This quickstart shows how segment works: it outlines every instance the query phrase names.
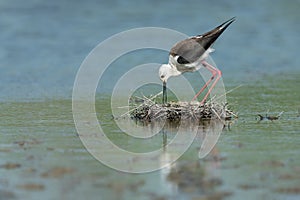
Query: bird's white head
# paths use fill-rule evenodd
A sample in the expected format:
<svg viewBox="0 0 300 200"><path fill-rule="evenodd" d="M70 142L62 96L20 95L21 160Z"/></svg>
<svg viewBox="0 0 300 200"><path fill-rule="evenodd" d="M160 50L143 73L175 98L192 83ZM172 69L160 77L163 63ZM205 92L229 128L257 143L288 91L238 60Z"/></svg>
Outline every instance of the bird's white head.
<svg viewBox="0 0 300 200"><path fill-rule="evenodd" d="M161 66L159 70L159 78L162 80L160 81L167 82L168 79L171 75L172 77L172 67L168 64L165 64L161 65Z"/></svg>

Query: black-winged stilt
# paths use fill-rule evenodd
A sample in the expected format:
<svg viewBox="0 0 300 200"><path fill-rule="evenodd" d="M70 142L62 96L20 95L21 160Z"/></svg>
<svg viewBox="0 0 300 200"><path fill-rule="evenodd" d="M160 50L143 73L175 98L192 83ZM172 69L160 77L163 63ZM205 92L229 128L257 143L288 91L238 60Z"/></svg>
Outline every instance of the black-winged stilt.
<svg viewBox="0 0 300 200"><path fill-rule="evenodd" d="M211 92L222 75L220 70L209 64L206 60L210 53L214 51L211 47L216 40L223 32L235 19L235 16L220 25L214 29L206 33L188 38L175 44L171 49L169 53L169 63L161 66L159 70L159 76L163 83L163 104L167 103L166 84L168 79L172 76L177 76L185 72L194 72L200 69L201 66L203 66L211 72L212 76L204 85L199 91L193 98L192 101L196 100L198 96L202 93L209 84L213 81L211 86L201 102L201 104L204 104L208 96Z"/></svg>

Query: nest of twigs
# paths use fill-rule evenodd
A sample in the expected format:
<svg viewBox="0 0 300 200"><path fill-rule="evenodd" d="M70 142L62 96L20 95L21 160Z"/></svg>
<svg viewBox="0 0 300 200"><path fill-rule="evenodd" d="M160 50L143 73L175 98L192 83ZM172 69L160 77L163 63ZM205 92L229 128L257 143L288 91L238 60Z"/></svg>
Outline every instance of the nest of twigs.
<svg viewBox="0 0 300 200"><path fill-rule="evenodd" d="M133 108L129 113L132 119L140 121L145 121L149 122L157 120L167 120L171 122L176 122L182 120L206 120L215 119L230 120L237 117L237 115L227 107L227 104L220 105L219 103L213 102L202 104L199 102L170 102L166 105L159 104L154 101L150 99L139 99L139 101L131 100Z"/></svg>

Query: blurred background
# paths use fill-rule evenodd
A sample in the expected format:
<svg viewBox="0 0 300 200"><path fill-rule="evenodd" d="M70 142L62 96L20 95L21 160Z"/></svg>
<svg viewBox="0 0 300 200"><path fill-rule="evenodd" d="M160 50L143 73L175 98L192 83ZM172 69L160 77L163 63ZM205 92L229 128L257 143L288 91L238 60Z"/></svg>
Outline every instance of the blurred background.
<svg viewBox="0 0 300 200"><path fill-rule="evenodd" d="M285 72L293 74L299 67L298 45L299 40L299 1L284 1L278 0L248 1L238 2L213 0L208 2L204 1L195 1L189 0L184 2L178 1L100 1L92 0L84 1L54 1L31 0L24 2L17 0L0 2L1 15L0 22L1 31L0 38L1 45L0 50L0 99L3 100L63 97L69 98L76 73L85 57L96 45L114 34L133 28L150 26L170 28L192 36L206 32L231 17L236 16L237 20L222 36L215 44L216 51L212 56L218 66L223 71L225 86L233 78L239 81L251 81L263 74L269 74ZM163 54L158 58L158 53L152 54L156 58L152 59L147 51L138 63L147 63L148 61L164 63L168 62L167 53Z"/></svg>

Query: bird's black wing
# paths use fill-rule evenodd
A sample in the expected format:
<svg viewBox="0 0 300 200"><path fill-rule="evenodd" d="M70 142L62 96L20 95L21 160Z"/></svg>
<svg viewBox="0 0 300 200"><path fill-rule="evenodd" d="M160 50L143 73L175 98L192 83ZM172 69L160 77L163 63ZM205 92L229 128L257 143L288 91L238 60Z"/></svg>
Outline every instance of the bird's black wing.
<svg viewBox="0 0 300 200"><path fill-rule="evenodd" d="M185 64L192 63L198 60L202 54L206 51L197 40L196 41L194 37L190 38L189 38L178 43L171 49L170 54L173 56L179 56L177 60L178 63L181 64Z"/></svg>
<svg viewBox="0 0 300 200"><path fill-rule="evenodd" d="M227 28L231 23L235 21L235 17L232 18L226 21L212 30L201 35L198 35L194 37L200 45L201 46L206 50L214 43L217 39Z"/></svg>
<svg viewBox="0 0 300 200"><path fill-rule="evenodd" d="M233 17L212 30L206 33L189 38L178 43L171 49L170 54L174 56L178 55L179 56L177 60L178 64L185 64L192 63L199 59L204 52L209 49L212 45L217 39L235 19L235 17Z"/></svg>

